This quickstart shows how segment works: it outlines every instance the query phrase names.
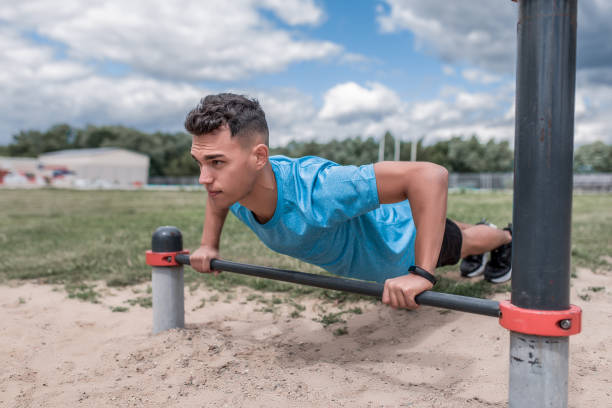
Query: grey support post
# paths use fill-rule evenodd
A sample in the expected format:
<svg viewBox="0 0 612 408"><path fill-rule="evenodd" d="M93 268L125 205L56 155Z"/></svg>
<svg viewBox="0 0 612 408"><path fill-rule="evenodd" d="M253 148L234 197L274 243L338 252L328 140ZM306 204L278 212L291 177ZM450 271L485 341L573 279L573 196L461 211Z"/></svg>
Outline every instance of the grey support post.
<svg viewBox="0 0 612 408"><path fill-rule="evenodd" d="M153 330L154 334L170 329L184 327L184 277L183 266L174 262L174 254L183 252L182 234L177 228L169 226L160 227L154 232L152 240L152 250L147 255L147 263L152 266L152 293L153 315Z"/></svg>
<svg viewBox="0 0 612 408"><path fill-rule="evenodd" d="M569 309L570 260L573 152L577 6L576 0L519 0L516 100L515 161L513 224L513 249L512 304L525 309L556 311ZM512 331L510 338L509 406L518 408L531 407L567 407L569 338L528 335Z"/></svg>

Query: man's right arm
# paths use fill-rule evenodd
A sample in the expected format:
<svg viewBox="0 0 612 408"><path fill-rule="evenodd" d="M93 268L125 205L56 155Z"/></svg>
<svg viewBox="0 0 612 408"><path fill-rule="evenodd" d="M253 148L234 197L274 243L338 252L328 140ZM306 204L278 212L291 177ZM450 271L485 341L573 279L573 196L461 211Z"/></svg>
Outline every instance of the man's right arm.
<svg viewBox="0 0 612 408"><path fill-rule="evenodd" d="M202 273L219 272L210 269L210 261L215 258L219 258L219 251L220 237L229 208L216 208L210 199L211 198L207 198L202 238L200 247L190 256L190 265L196 270Z"/></svg>

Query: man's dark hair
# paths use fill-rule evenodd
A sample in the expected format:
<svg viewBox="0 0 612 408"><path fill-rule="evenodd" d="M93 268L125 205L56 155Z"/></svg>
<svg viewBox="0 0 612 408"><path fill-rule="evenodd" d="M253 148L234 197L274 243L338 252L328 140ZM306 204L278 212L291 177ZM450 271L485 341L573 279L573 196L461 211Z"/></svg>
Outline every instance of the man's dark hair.
<svg viewBox="0 0 612 408"><path fill-rule="evenodd" d="M213 131L225 125L228 125L232 137L238 136L250 139L256 134L261 135L265 144L268 145L269 132L264 112L256 99L251 99L245 96L228 93L223 93L216 95L209 95L202 99L196 108L190 111L185 120L185 127L187 131L196 136L202 135Z"/></svg>

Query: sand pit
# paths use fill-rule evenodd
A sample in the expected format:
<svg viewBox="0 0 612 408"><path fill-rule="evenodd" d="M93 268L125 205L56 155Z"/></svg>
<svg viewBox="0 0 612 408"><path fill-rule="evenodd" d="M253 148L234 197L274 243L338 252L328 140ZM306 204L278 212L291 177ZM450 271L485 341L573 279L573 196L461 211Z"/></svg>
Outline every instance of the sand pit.
<svg viewBox="0 0 612 408"><path fill-rule="evenodd" d="M316 320L324 313L340 311L337 305L313 299L299 301L306 307L297 318L290 303L282 302L271 312L253 298L260 295L271 300L273 295L238 287L230 298L220 293L218 302L208 301L201 307L201 298L212 299L217 292L201 289L186 293L186 329L151 335L152 310L134 305L125 313L111 312L111 306L126 305L125 300L136 296L133 288L107 290L99 305L68 298L65 292L52 286L28 283L0 286L0 362L0 407L91 407L114 406L241 407L502 407L507 404L508 333L492 318L422 307L416 312L397 311L380 304L363 301L343 309L360 307L362 314L346 313L341 316L347 321L325 327ZM612 272L597 274L581 268L572 286L572 302L583 307L583 332L570 340L570 407L610 407L612 395ZM496 296L499 301L510 296L505 294ZM348 334L338 335L346 327Z"/></svg>

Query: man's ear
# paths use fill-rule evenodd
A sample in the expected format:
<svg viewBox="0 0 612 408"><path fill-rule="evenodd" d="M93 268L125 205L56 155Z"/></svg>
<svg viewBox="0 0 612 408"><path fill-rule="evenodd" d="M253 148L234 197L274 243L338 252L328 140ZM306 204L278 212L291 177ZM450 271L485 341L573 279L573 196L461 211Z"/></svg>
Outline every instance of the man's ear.
<svg viewBox="0 0 612 408"><path fill-rule="evenodd" d="M257 145L253 147L253 153L255 157L257 170L259 170L265 166L268 162L269 152L269 147L264 144L257 144Z"/></svg>

